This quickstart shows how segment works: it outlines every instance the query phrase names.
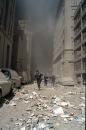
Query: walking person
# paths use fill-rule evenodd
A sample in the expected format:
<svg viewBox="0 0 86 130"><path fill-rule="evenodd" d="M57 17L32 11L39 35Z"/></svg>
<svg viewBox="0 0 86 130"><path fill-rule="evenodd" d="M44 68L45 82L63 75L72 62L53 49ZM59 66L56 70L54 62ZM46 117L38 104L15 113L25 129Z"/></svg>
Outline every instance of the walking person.
<svg viewBox="0 0 86 130"><path fill-rule="evenodd" d="M38 88L40 91L40 87L42 79L42 75L43 74L39 73L38 69L35 74L35 79L37 83Z"/></svg>
<svg viewBox="0 0 86 130"><path fill-rule="evenodd" d="M55 76L53 74L51 78L53 87L55 86Z"/></svg>
<svg viewBox="0 0 86 130"><path fill-rule="evenodd" d="M48 81L48 77L45 73L44 78L44 85L47 86Z"/></svg>

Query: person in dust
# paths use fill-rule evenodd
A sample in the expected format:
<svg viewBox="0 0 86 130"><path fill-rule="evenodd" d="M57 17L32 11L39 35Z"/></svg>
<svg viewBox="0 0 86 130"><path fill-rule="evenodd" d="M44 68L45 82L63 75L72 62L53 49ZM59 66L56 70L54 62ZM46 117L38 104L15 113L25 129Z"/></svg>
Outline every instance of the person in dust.
<svg viewBox="0 0 86 130"><path fill-rule="evenodd" d="M48 77L45 73L44 78L44 85L47 86L48 81Z"/></svg>
<svg viewBox="0 0 86 130"><path fill-rule="evenodd" d="M51 78L53 87L55 86L55 76L53 74Z"/></svg>
<svg viewBox="0 0 86 130"><path fill-rule="evenodd" d="M35 79L37 83L37 84L39 91L41 87L42 75L38 70L36 70L35 75Z"/></svg>

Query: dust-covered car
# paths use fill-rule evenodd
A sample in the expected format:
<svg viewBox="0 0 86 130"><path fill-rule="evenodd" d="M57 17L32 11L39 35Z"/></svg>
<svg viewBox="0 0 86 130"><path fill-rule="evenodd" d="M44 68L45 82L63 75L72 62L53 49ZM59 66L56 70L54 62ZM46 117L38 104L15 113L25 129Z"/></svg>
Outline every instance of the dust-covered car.
<svg viewBox="0 0 86 130"><path fill-rule="evenodd" d="M19 88L21 87L21 76L19 76L17 72L15 70L4 68L3 69L2 67L1 72L4 74L13 82L14 86L14 87Z"/></svg>
<svg viewBox="0 0 86 130"><path fill-rule="evenodd" d="M26 72L24 71L20 72L19 71L19 75L21 76L21 83L23 84L27 84L28 82L28 77Z"/></svg>
<svg viewBox="0 0 86 130"><path fill-rule="evenodd" d="M11 80L9 80L0 70L0 100L2 96L3 97L10 93L11 92L13 88L13 84L12 84Z"/></svg>

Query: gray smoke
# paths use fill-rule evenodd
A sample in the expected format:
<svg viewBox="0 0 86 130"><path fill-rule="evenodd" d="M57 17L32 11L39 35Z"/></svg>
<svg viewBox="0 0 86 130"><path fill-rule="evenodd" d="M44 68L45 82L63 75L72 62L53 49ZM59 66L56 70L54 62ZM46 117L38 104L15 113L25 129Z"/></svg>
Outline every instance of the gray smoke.
<svg viewBox="0 0 86 130"><path fill-rule="evenodd" d="M32 40L32 67L34 72L37 68L38 69L43 72L49 72L51 68L52 62L52 52L53 42L53 38L55 23L55 19L57 10L58 2L61 0L17 0L17 18L20 19L31 19L32 31L33 35Z"/></svg>

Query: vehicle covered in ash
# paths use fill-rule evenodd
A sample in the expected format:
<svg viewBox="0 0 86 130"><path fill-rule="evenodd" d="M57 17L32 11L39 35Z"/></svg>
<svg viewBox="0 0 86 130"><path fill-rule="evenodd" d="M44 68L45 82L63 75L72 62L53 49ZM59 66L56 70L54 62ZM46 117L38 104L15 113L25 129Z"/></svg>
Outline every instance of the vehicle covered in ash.
<svg viewBox="0 0 86 130"><path fill-rule="evenodd" d="M0 71L0 100L2 96L3 97L10 93L13 89L14 86L13 85L10 79L8 78Z"/></svg>
<svg viewBox="0 0 86 130"><path fill-rule="evenodd" d="M18 73L21 77L21 84L27 84L28 83L28 79L27 72L26 71L23 71Z"/></svg>
<svg viewBox="0 0 86 130"><path fill-rule="evenodd" d="M5 68L1 68L1 72L9 79L10 79L12 83L13 83L15 88L20 88L21 86L21 76L19 76L17 72L14 70Z"/></svg>

